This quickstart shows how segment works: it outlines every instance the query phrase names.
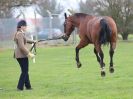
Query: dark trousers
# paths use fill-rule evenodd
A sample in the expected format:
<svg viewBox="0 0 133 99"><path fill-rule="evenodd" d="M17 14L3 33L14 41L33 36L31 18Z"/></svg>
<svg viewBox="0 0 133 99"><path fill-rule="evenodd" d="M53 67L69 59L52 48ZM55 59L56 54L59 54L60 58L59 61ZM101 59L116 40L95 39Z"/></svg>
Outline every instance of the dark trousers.
<svg viewBox="0 0 133 99"><path fill-rule="evenodd" d="M31 88L31 84L30 83L28 71L29 63L27 56L26 58L17 58L17 60L21 68L21 73L18 84L17 88L23 90L24 84L26 88L28 88L26 89Z"/></svg>

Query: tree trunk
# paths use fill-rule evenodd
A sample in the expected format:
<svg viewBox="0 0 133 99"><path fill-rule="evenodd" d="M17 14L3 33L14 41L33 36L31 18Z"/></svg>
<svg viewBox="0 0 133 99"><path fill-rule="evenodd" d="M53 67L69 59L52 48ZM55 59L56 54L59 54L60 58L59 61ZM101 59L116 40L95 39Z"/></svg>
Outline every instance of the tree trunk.
<svg viewBox="0 0 133 99"><path fill-rule="evenodd" d="M123 33L122 36L123 41L124 40L128 40L128 33Z"/></svg>

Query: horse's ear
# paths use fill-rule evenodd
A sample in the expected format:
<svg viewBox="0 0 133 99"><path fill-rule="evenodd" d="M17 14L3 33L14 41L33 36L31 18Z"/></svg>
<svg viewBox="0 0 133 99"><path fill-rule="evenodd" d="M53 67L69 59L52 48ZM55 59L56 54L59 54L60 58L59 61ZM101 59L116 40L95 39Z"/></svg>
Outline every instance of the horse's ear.
<svg viewBox="0 0 133 99"><path fill-rule="evenodd" d="M67 15L68 14L64 13L65 19L67 19Z"/></svg>

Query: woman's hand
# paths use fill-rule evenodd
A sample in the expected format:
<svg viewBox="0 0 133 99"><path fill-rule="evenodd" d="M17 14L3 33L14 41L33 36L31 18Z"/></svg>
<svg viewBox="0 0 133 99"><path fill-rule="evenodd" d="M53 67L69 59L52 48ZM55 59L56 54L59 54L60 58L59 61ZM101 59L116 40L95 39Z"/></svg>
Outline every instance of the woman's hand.
<svg viewBox="0 0 133 99"><path fill-rule="evenodd" d="M33 43L38 43L37 39L36 41L35 39Z"/></svg>
<svg viewBox="0 0 133 99"><path fill-rule="evenodd" d="M31 58L34 58L36 56L30 52L29 52L27 56Z"/></svg>

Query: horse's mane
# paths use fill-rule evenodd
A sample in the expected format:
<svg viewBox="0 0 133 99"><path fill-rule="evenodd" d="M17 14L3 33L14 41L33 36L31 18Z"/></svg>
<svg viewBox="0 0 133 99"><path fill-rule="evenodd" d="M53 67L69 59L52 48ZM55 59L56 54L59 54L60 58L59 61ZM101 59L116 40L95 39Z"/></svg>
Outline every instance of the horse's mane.
<svg viewBox="0 0 133 99"><path fill-rule="evenodd" d="M88 14L82 13L75 13L73 16L80 18L78 17L84 17L88 16Z"/></svg>

